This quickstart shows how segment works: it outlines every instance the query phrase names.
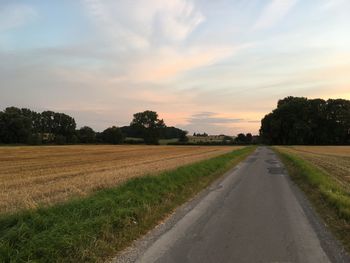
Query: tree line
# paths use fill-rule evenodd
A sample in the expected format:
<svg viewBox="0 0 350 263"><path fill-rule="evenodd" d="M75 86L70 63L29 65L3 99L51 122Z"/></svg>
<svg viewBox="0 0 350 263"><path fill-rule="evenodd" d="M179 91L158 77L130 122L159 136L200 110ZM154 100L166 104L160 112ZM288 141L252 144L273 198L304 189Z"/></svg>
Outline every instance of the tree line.
<svg viewBox="0 0 350 263"><path fill-rule="evenodd" d="M278 101L277 108L263 118L261 122L260 135L264 143L270 144L291 145L295 144L320 145L350 145L350 101L343 99L330 99L326 100L320 99L309 99L302 97L292 97L290 96Z"/></svg>
<svg viewBox="0 0 350 263"><path fill-rule="evenodd" d="M94 131L91 127L85 126L77 130L74 118L66 114L52 111L44 111L40 113L25 108L9 107L0 112L0 144L65 144L88 143L96 143L119 144L124 142L126 137L131 137L142 138L144 143L151 144L158 144L159 139L164 139L177 138L181 141L187 141L187 132L174 127L167 127L162 119L159 119L157 113L153 111L146 111L134 114L133 119L129 126L125 126L120 128L115 126L110 127L101 132Z"/></svg>

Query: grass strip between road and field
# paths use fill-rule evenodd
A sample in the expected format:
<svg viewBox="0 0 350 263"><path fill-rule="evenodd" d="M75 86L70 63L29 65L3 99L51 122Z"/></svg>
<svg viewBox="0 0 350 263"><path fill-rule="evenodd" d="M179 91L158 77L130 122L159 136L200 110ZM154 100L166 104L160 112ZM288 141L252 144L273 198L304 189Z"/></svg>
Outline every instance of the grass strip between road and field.
<svg viewBox="0 0 350 263"><path fill-rule="evenodd" d="M331 230L343 244L346 250L350 253L350 193L338 182L329 174L309 162L294 154L285 152L281 149L273 148L278 153L286 167L291 178L305 193L320 215Z"/></svg>
<svg viewBox="0 0 350 263"><path fill-rule="evenodd" d="M150 175L132 179L121 185L114 188L99 191L88 197L72 200L62 204L0 216L0 262L101 262L124 248L137 238L144 234L155 226L178 206L182 204L206 187L225 172L250 154L256 147L246 147L217 157L181 167L171 171L163 172L158 175Z"/></svg>

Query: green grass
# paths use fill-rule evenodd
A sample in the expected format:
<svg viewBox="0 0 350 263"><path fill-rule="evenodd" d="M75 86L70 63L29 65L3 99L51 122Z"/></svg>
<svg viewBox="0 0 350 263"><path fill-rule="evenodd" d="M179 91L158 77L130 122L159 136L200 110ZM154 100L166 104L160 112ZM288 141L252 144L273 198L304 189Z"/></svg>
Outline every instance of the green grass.
<svg viewBox="0 0 350 263"><path fill-rule="evenodd" d="M305 193L325 222L342 243L348 252L350 252L350 193L330 175L309 162L308 162L294 154L284 152L275 148L285 165L291 177Z"/></svg>
<svg viewBox="0 0 350 263"><path fill-rule="evenodd" d="M255 147L248 147L214 158L178 168L172 171L164 172L159 175L142 177L131 180L120 186L110 189L102 190L86 198L72 200L66 203L30 211L24 211L9 215L1 215L0 220L0 262L101 262L127 246L135 239L139 237L155 226L178 206L193 196L212 182L226 171L251 153Z"/></svg>

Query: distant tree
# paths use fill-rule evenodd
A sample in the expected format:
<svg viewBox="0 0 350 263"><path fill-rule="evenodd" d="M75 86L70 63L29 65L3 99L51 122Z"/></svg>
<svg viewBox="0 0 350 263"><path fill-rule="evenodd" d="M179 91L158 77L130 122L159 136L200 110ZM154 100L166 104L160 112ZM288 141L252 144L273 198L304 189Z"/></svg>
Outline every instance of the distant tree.
<svg viewBox="0 0 350 263"><path fill-rule="evenodd" d="M119 144L123 142L124 138L124 137L120 129L120 128L113 126L109 128L108 128L102 132L102 139L104 143L115 144Z"/></svg>
<svg viewBox="0 0 350 263"><path fill-rule="evenodd" d="M203 134L199 133L194 133L193 137L194 136L201 137L207 137L208 135L208 134L204 132Z"/></svg>
<svg viewBox="0 0 350 263"><path fill-rule="evenodd" d="M130 125L132 127L135 129L138 129L142 131L142 137L147 144L158 144L162 128L163 130L166 126L163 120L158 118L158 114L156 112L152 111L143 111L145 112L141 112L134 114L134 117Z"/></svg>
<svg viewBox="0 0 350 263"><path fill-rule="evenodd" d="M245 137L245 142L249 144L251 144L253 139L253 137L251 133L247 133Z"/></svg>
<svg viewBox="0 0 350 263"><path fill-rule="evenodd" d="M124 126L120 128L123 134L127 137L139 138L143 138L143 128L139 126L133 125L131 126Z"/></svg>
<svg viewBox="0 0 350 263"><path fill-rule="evenodd" d="M95 131L91 128L87 126L83 126L85 127L80 128L77 132L78 141L81 143L94 143L96 140L96 135Z"/></svg>
<svg viewBox="0 0 350 263"><path fill-rule="evenodd" d="M0 141L3 143L29 143L32 132L32 122L30 116L26 116L22 110L18 108L14 107L7 107L0 115Z"/></svg>
<svg viewBox="0 0 350 263"><path fill-rule="evenodd" d="M102 132L96 132L96 136L95 137L96 143L104 143L103 134Z"/></svg>
<svg viewBox="0 0 350 263"><path fill-rule="evenodd" d="M260 134L262 139L265 143L276 144L350 144L350 136L349 132L350 122L350 101L341 99L330 99L326 101L321 99L309 99L301 97L287 97L278 101L277 108L263 118L261 122Z"/></svg>
<svg viewBox="0 0 350 263"><path fill-rule="evenodd" d="M41 113L41 129L40 129L42 133L53 133L54 127L54 114L56 114L52 111L45 111Z"/></svg>
<svg viewBox="0 0 350 263"><path fill-rule="evenodd" d="M246 142L246 135L242 133L239 133L235 139L234 142L238 144L245 144Z"/></svg>
<svg viewBox="0 0 350 263"><path fill-rule="evenodd" d="M187 132L178 128L174 127L165 127L160 129L160 138L163 139L168 139L179 138L177 139L183 138L184 134L187 135Z"/></svg>
<svg viewBox="0 0 350 263"><path fill-rule="evenodd" d="M56 138L58 135L60 139L55 139L55 141L59 140L59 142L61 145L63 141L74 143L76 140L75 136L74 138L76 126L75 119L70 116L63 113L59 113L51 111L45 111L41 113L40 128L40 129L42 133L46 133L53 134ZM61 138L65 137L65 141Z"/></svg>
<svg viewBox="0 0 350 263"><path fill-rule="evenodd" d="M53 133L56 135L61 135L67 138L67 142L72 142L74 134L75 134L76 124L74 118L71 117L63 113L55 113L53 117Z"/></svg>
<svg viewBox="0 0 350 263"><path fill-rule="evenodd" d="M179 134L181 135L177 138L179 138L179 142L188 142L187 132L188 133L187 131L183 131Z"/></svg>
<svg viewBox="0 0 350 263"><path fill-rule="evenodd" d="M64 136L56 139L60 144L66 141L74 143L75 129L76 125L74 119L66 114L49 111L45 111L42 113L38 113L25 108L20 109L15 107L9 107L0 113L0 143L15 143L38 144L42 144L44 133L52 134L52 139L58 135Z"/></svg>

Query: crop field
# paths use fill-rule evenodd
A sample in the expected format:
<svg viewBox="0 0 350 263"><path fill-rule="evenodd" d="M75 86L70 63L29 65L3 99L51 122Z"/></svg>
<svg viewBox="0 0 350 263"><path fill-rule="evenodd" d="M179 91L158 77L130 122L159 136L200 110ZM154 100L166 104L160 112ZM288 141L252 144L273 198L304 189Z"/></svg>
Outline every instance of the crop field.
<svg viewBox="0 0 350 263"><path fill-rule="evenodd" d="M297 154L299 156L315 165L334 177L338 182L345 186L350 188L350 146L293 146L285 147L279 146L278 149L285 152Z"/></svg>
<svg viewBox="0 0 350 263"><path fill-rule="evenodd" d="M33 208L39 205L48 205L66 200L74 196L84 196L96 190L117 185L130 178L172 169L187 164L210 158L238 149L243 147L221 146L146 146L142 145L134 146L54 146L32 147L0 147L0 212L12 212L20 209Z"/></svg>

